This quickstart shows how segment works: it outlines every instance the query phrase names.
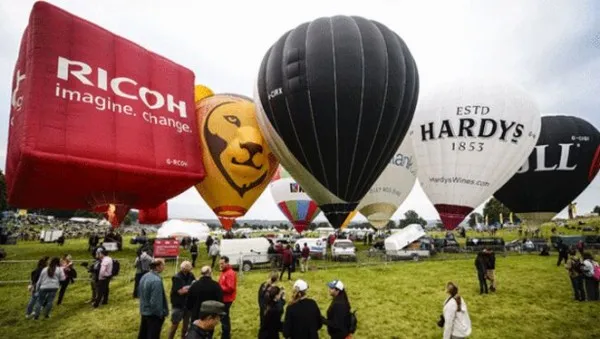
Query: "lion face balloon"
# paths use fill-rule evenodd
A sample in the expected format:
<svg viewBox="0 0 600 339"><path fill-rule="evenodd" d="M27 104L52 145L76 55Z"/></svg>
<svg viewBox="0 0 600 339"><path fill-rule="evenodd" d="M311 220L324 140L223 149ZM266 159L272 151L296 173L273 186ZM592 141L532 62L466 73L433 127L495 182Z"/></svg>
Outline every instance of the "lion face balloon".
<svg viewBox="0 0 600 339"><path fill-rule="evenodd" d="M202 182L196 185L196 189L221 220L224 227L229 229L235 218L243 216L264 190L273 176L279 163L267 144L257 124L255 106L252 100L243 96L232 94L217 94L196 101L196 112L198 117L201 143L203 150L203 161L205 165L206 177Z"/></svg>

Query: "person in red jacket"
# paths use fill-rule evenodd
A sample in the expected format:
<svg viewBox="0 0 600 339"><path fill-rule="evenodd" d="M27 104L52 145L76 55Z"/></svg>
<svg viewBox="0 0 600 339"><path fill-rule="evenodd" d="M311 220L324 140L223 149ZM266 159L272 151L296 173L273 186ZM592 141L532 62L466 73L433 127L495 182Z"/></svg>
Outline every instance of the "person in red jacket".
<svg viewBox="0 0 600 339"><path fill-rule="evenodd" d="M230 339L231 335L230 308L236 297L237 281L237 277L235 272L229 263L229 258L226 256L222 256L219 263L221 272L219 280L219 284L223 292L223 301L225 305L225 315L221 317L222 332L221 339Z"/></svg>
<svg viewBox="0 0 600 339"><path fill-rule="evenodd" d="M288 280L291 280L291 275L293 260L294 260L290 245L287 245L282 254L282 264L283 262L282 269L279 279L281 281L284 273L287 269L288 275Z"/></svg>

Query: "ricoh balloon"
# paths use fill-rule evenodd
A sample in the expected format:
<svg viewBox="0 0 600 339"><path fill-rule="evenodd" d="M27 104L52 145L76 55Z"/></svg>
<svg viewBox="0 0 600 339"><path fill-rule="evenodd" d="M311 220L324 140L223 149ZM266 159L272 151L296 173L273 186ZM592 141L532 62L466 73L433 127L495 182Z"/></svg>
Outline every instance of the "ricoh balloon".
<svg viewBox="0 0 600 339"><path fill-rule="evenodd" d="M426 93L417 108L410 134L412 138L418 166L418 177L424 191L439 213L444 226L448 229L454 229L475 208L486 200L514 174L529 155L539 136L541 120L539 109L533 98L520 87L492 79L468 79L468 80L441 84Z"/></svg>
<svg viewBox="0 0 600 339"><path fill-rule="evenodd" d="M108 213L111 205L115 207L113 223L118 225L130 207L145 208L155 206L183 192L204 178L201 150L198 146L197 120L193 113L194 95L194 75L192 71L96 25L43 1L34 4L22 41L14 72L6 164L7 197L10 205L25 208L90 209Z"/></svg>

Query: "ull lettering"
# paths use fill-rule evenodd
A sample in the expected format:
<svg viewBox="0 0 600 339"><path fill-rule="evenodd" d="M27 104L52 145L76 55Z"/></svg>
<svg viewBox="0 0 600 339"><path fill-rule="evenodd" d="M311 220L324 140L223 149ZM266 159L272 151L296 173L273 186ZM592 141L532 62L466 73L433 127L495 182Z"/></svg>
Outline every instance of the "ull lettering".
<svg viewBox="0 0 600 339"><path fill-rule="evenodd" d="M567 144L559 144L560 148L560 152L559 163L554 165L546 166L546 151L550 145L539 145L535 146L535 157L536 159L535 166L533 169L534 172L553 171L572 171L576 169L577 165L576 163L569 167L569 162L570 150L573 145L573 143ZM529 171L529 158L524 164L518 171L519 174Z"/></svg>
<svg viewBox="0 0 600 339"><path fill-rule="evenodd" d="M93 71L91 66L83 62L70 60L60 56L58 56L57 78L63 80L68 81L70 76L85 85L98 88L108 92L109 88L117 96L133 100L140 100L150 109L155 110L164 107L166 102L167 110L172 113L177 109L181 118L187 118L186 105L184 101L176 102L172 94L167 94L165 98L162 93L142 86L138 87L137 81L126 77L117 77L109 79L107 70L97 67L95 79L95 83L91 80ZM130 87L128 92L125 88Z"/></svg>

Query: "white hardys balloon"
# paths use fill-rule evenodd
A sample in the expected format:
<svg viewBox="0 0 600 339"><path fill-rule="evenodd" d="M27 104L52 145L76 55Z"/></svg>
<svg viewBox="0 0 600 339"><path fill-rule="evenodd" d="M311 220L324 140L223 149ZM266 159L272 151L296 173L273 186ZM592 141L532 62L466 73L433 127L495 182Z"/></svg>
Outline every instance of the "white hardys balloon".
<svg viewBox="0 0 600 339"><path fill-rule="evenodd" d="M410 132L419 169L418 177L424 191L440 215L442 221L447 229L455 229L472 210L489 198L495 191L505 184L526 160L533 149L539 136L541 121L540 111L532 97L521 88L511 84L486 79L482 81L466 81L443 84L426 93L418 105Z"/></svg>
<svg viewBox="0 0 600 339"><path fill-rule="evenodd" d="M408 196L412 189L416 180L417 172L417 167L411 138L407 137L403 141L401 145L380 176L359 204L357 208L362 215L364 215L373 226L378 229L385 227L392 216Z"/></svg>

